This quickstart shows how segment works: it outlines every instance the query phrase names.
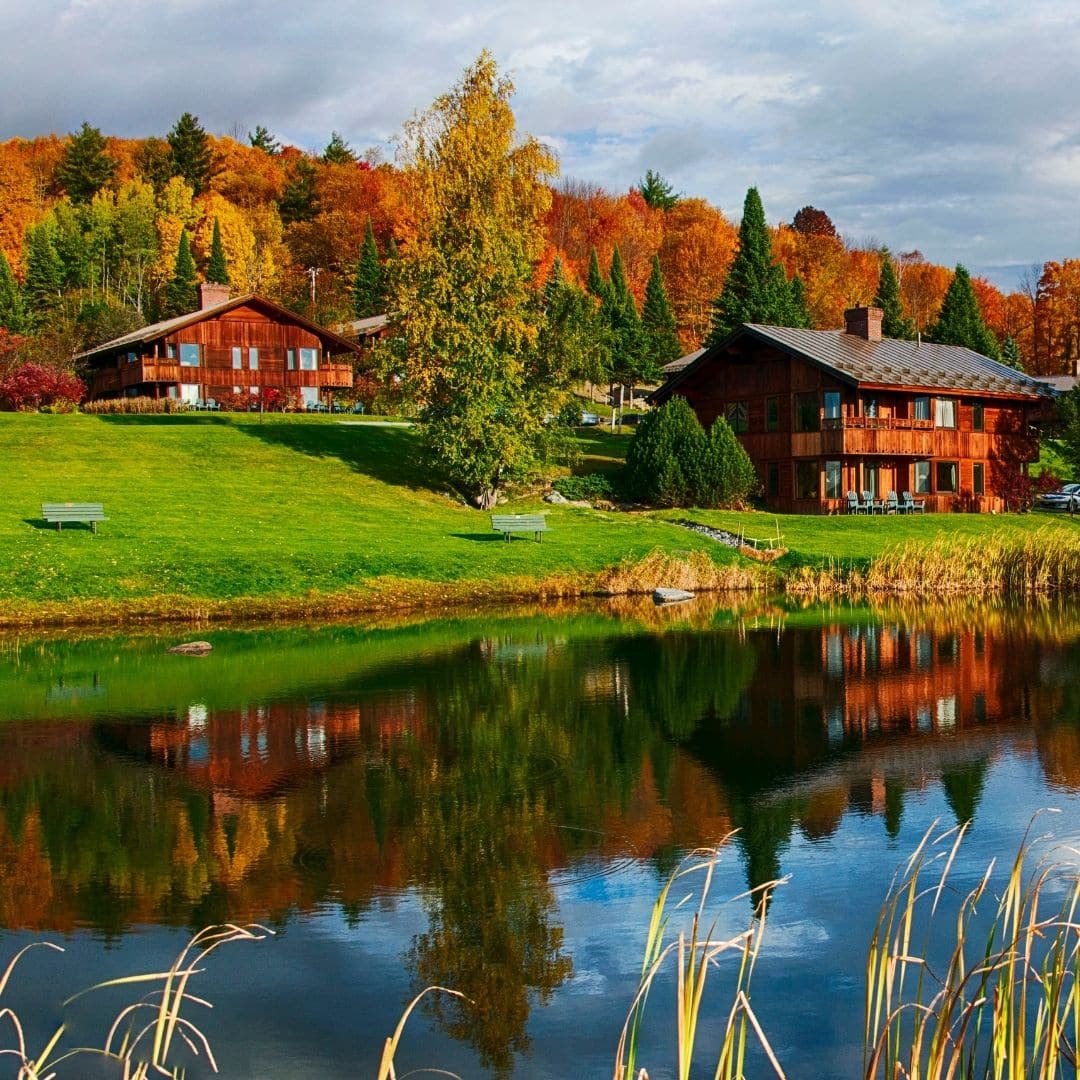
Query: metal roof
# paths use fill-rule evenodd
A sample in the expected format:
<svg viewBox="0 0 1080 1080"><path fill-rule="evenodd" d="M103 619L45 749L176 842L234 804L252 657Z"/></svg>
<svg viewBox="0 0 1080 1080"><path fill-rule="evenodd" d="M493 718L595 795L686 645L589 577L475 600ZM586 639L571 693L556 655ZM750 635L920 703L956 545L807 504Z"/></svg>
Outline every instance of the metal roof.
<svg viewBox="0 0 1080 1080"><path fill-rule="evenodd" d="M700 357L704 352L705 348L700 348L694 351L668 363L662 366L661 370L669 375L674 374L683 370Z"/></svg>
<svg viewBox="0 0 1080 1080"><path fill-rule="evenodd" d="M692 363L672 377L659 392L662 399L693 370L722 352L746 334L804 358L851 383L879 386L954 390L1028 398L1051 398L1054 392L1045 383L964 347L887 338L871 341L843 330L811 330L755 324L745 324L718 345L707 349Z"/></svg>
<svg viewBox="0 0 1080 1080"><path fill-rule="evenodd" d="M385 313L361 319L345 322L336 327L337 332L345 336L353 336L360 337L369 335L378 331L385 327L388 322L388 317Z"/></svg>

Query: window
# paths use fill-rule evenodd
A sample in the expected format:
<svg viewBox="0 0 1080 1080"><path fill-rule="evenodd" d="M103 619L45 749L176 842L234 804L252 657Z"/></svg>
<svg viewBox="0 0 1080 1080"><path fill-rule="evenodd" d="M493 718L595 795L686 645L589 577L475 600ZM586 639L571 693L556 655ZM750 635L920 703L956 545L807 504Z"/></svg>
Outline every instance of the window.
<svg viewBox="0 0 1080 1080"><path fill-rule="evenodd" d="M930 406L930 397L925 395L921 395L914 398L914 403L913 419L918 420L928 421L931 419Z"/></svg>
<svg viewBox="0 0 1080 1080"><path fill-rule="evenodd" d="M972 406L972 430L977 431L983 431L985 422L984 413L984 407L982 402L974 402Z"/></svg>
<svg viewBox="0 0 1080 1080"><path fill-rule="evenodd" d="M133 351L128 351L126 354L126 361L129 363L133 363L138 360L138 356L137 352Z"/></svg>
<svg viewBox="0 0 1080 1080"><path fill-rule="evenodd" d="M864 413L867 418L876 418L878 415L878 403L876 398L864 398Z"/></svg>
<svg viewBox="0 0 1080 1080"><path fill-rule="evenodd" d="M779 397L768 397L766 400L766 430L770 432L775 432L779 430Z"/></svg>
<svg viewBox="0 0 1080 1080"><path fill-rule="evenodd" d="M930 461L918 461L914 463L914 489L915 493L919 493L926 494L930 492Z"/></svg>
<svg viewBox="0 0 1080 1080"><path fill-rule="evenodd" d="M841 415L841 394L837 391L826 391L824 394L824 418L827 420L839 420Z"/></svg>
<svg viewBox="0 0 1080 1080"><path fill-rule="evenodd" d="M780 492L779 463L775 462L768 462L766 465L766 492L768 496L779 496Z"/></svg>
<svg viewBox="0 0 1080 1080"><path fill-rule="evenodd" d="M749 430L748 413L748 407L746 402L733 402L728 405L726 409L726 418L733 432L738 433L745 433Z"/></svg>
<svg viewBox="0 0 1080 1080"><path fill-rule="evenodd" d="M842 474L841 461L825 461L825 497L831 499L842 499Z"/></svg>
<svg viewBox="0 0 1080 1080"><path fill-rule="evenodd" d="M981 496L985 494L985 465L982 463L974 463L972 482L974 495Z"/></svg>
<svg viewBox="0 0 1080 1080"><path fill-rule="evenodd" d="M288 370L295 370L297 365L296 362L296 350L291 348L286 350L286 366Z"/></svg>
<svg viewBox="0 0 1080 1080"><path fill-rule="evenodd" d="M200 346L197 344L189 344L181 343L179 346L179 356L180 366L198 367L200 363Z"/></svg>
<svg viewBox="0 0 1080 1080"><path fill-rule="evenodd" d="M231 350L232 369L242 369L242 348L238 346L234 346Z"/></svg>
<svg viewBox="0 0 1080 1080"><path fill-rule="evenodd" d="M957 400L948 398L936 398L935 424L939 428L955 429L957 425Z"/></svg>
<svg viewBox="0 0 1080 1080"><path fill-rule="evenodd" d="M259 351L257 347L250 347L248 350L248 357L249 369L253 371L258 370L259 366Z"/></svg>
<svg viewBox="0 0 1080 1080"><path fill-rule="evenodd" d="M795 477L796 488L795 495L797 499L818 500L820 491L819 480L819 467L817 461L796 460Z"/></svg>
<svg viewBox="0 0 1080 1080"><path fill-rule="evenodd" d="M820 407L817 393L804 393L795 395L795 430L801 432L809 432L818 431L820 427Z"/></svg>
<svg viewBox="0 0 1080 1080"><path fill-rule="evenodd" d="M171 343L166 343L166 357L170 359L175 359L176 355L176 349L175 345Z"/></svg>
<svg viewBox="0 0 1080 1080"><path fill-rule="evenodd" d="M318 349L310 349L302 348L298 350L299 354L299 366L301 370L313 371L318 369Z"/></svg>
<svg viewBox="0 0 1080 1080"><path fill-rule="evenodd" d="M936 491L940 493L955 493L958 489L958 462L938 461L935 469Z"/></svg>

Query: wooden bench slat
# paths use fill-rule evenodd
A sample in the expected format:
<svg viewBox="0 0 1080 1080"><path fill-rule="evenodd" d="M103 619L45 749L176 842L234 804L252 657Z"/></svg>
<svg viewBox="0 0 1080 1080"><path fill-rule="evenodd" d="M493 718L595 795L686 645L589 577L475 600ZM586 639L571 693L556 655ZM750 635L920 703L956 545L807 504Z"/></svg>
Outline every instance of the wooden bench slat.
<svg viewBox="0 0 1080 1080"><path fill-rule="evenodd" d="M541 541L541 534L549 530L545 514L529 514L491 515L491 523L493 529L504 533L508 542L511 534L516 532L533 533L537 541Z"/></svg>
<svg viewBox="0 0 1080 1080"><path fill-rule="evenodd" d="M59 530L64 522L79 522L91 524L91 530L96 532L96 523L100 521L107 521L102 503L41 503L42 516L47 523L56 523Z"/></svg>

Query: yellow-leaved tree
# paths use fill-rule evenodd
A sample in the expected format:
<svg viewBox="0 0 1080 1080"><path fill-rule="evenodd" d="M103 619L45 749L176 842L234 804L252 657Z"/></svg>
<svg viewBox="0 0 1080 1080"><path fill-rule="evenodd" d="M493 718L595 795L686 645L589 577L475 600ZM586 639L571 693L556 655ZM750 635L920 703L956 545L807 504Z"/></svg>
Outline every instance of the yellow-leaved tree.
<svg viewBox="0 0 1080 1080"><path fill-rule="evenodd" d="M541 463L545 439L544 416L557 409L568 388L551 374L538 346L546 317L533 281L534 267L544 250L543 219L551 199L548 181L558 172L554 156L532 137L517 138L511 105L512 83L498 74L494 58L485 50L450 91L406 125L401 152L415 212L416 232L391 274L391 305L405 387L418 405L429 463L478 507L491 508L505 484L529 475Z"/></svg>

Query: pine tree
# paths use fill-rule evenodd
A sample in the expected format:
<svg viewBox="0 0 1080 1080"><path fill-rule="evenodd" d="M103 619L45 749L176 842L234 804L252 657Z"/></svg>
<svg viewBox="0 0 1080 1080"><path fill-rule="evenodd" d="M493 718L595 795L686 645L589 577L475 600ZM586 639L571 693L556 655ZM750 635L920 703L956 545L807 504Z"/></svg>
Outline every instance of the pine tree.
<svg viewBox="0 0 1080 1080"><path fill-rule="evenodd" d="M640 317L626 278L620 251L616 246L613 251L609 276L600 303L601 320L611 333L610 380L622 386L632 386L636 383L646 381L657 374L648 354Z"/></svg>
<svg viewBox="0 0 1080 1080"><path fill-rule="evenodd" d="M92 127L85 120L79 132L71 134L70 141L56 170L56 179L74 204L88 203L99 190L112 182L115 177L118 167L117 161L107 153L107 142L99 129Z"/></svg>
<svg viewBox="0 0 1080 1080"><path fill-rule="evenodd" d="M771 243L758 190L752 187L747 192L739 235L739 248L728 272L722 292L713 303L712 322L706 345L716 344L745 322L785 326L791 319L794 306L790 287L783 270L772 258Z"/></svg>
<svg viewBox="0 0 1080 1080"><path fill-rule="evenodd" d="M969 273L964 266L958 264L942 304L937 321L928 334L929 340L936 343L963 346L996 360L1000 355L999 346L992 332L984 322Z"/></svg>
<svg viewBox="0 0 1080 1080"><path fill-rule="evenodd" d="M165 300L165 317L174 317L194 311L198 308L196 267L191 252L186 229L181 231L178 249L174 267L173 277L167 286Z"/></svg>
<svg viewBox="0 0 1080 1080"><path fill-rule="evenodd" d="M355 317L361 319L386 313L386 291L384 270L380 262L370 217L366 223L365 235L359 258L357 262L353 286L353 306Z"/></svg>
<svg viewBox="0 0 1080 1080"><path fill-rule="evenodd" d="M590 251L590 257L586 280L586 289L590 295L602 300L607 290L608 286L601 271L596 250L594 246Z"/></svg>
<svg viewBox="0 0 1080 1080"><path fill-rule="evenodd" d="M322 155L322 160L329 164L349 164L356 162L356 155L349 145L338 132L334 131L329 142Z"/></svg>
<svg viewBox="0 0 1080 1080"><path fill-rule="evenodd" d="M21 333L25 327L22 297L18 284L5 254L0 250L0 326L13 333Z"/></svg>
<svg viewBox="0 0 1080 1080"><path fill-rule="evenodd" d="M1012 336L1008 336L1003 343L1001 353L1001 362L1019 371L1024 371L1022 359L1018 343Z"/></svg>
<svg viewBox="0 0 1080 1080"><path fill-rule="evenodd" d="M646 348L652 365L658 368L678 358L682 351L676 332L676 321L665 290L659 257L654 254L650 276L647 283L641 317L642 326L646 339Z"/></svg>
<svg viewBox="0 0 1080 1080"><path fill-rule="evenodd" d="M281 151L281 146L264 125L257 125L254 132L249 132L248 137L251 147L261 150L271 156L275 156Z"/></svg>
<svg viewBox="0 0 1080 1080"><path fill-rule="evenodd" d="M219 220L215 217L213 226L211 248L205 279L208 283L226 285L230 284L227 262L221 240Z"/></svg>
<svg viewBox="0 0 1080 1080"><path fill-rule="evenodd" d="M59 304L62 290L64 273L62 264L56 249L52 228L48 220L31 227L27 232L27 271L23 293L25 308L25 320L29 328L36 329L42 327Z"/></svg>
<svg viewBox="0 0 1080 1080"><path fill-rule="evenodd" d="M913 322L904 316L901 298L900 287L893 262L887 249L882 252L882 262L877 293L872 303L883 310L882 331L883 337L906 340L914 340L916 335Z"/></svg>
<svg viewBox="0 0 1080 1080"><path fill-rule="evenodd" d="M800 275L795 274L788 284L789 308L787 316L783 325L798 328L810 328L811 324L804 283Z"/></svg>
<svg viewBox="0 0 1080 1080"><path fill-rule="evenodd" d="M166 140L152 136L144 140L135 152L134 161L140 176L153 187L155 193L159 196L173 175L173 155L169 144Z"/></svg>
<svg viewBox="0 0 1080 1080"><path fill-rule="evenodd" d="M173 174L183 177L193 189L196 197L206 189L212 174L213 155L208 134L191 113L185 111L167 137L172 155Z"/></svg>
<svg viewBox="0 0 1080 1080"><path fill-rule="evenodd" d="M279 214L284 225L310 221L318 215L319 206L316 186L317 170L314 164L307 158L300 158L284 186L279 204Z"/></svg>
<svg viewBox="0 0 1080 1080"><path fill-rule="evenodd" d="M673 209L678 203L681 197L680 193L675 192L671 184L666 181L658 172L647 170L644 179L638 184L638 190L649 207L666 211Z"/></svg>

